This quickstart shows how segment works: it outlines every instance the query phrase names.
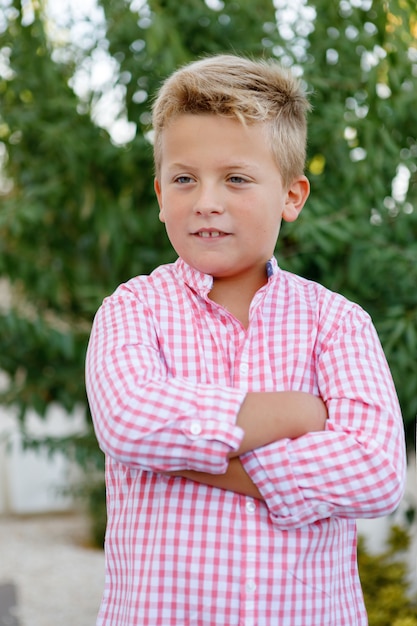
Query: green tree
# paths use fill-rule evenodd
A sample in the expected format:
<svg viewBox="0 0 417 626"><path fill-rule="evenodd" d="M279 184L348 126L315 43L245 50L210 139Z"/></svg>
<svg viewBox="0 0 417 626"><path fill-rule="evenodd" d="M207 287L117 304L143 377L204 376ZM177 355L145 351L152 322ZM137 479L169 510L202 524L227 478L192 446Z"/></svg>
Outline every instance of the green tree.
<svg viewBox="0 0 417 626"><path fill-rule="evenodd" d="M417 626L417 598L410 593L410 574L406 559L407 552L410 547L410 538L406 530L397 526L391 526L385 548L381 553L373 554L368 551L364 538L360 536L358 543L358 566L370 626Z"/></svg>
<svg viewBox="0 0 417 626"><path fill-rule="evenodd" d="M161 80L180 64L204 54L230 51L257 56L275 56L301 74L312 92L308 170L312 185L312 196L298 223L285 227L277 251L282 265L342 292L361 303L374 317L395 377L406 423L411 426L417 411L417 306L416 115L416 11L412 0L328 2L324 0L312 0L298 12L283 1L276 14L272 1L230 0L206 3L202 0L151 0L147 3L124 0L102 0L97 4L103 13L103 31L89 41L63 43L50 35L51 27L42 3L1 0L0 35L0 145L4 175L0 212L0 275L11 283L12 306L0 311L0 369L8 374L8 384L1 397L3 403L18 406L23 423L27 409L33 407L42 415L54 401L68 409L84 407L88 434L75 440L47 441L50 448L66 446L82 459L103 463L92 435L83 382L84 357L92 318L103 297L124 280L175 258L159 220L152 184L153 174L151 147L148 137L151 99ZM122 146L92 120L103 93L94 88L81 98L72 89L75 74L100 52L110 55L118 70L113 86L122 94L122 113L137 128L132 139Z"/></svg>
<svg viewBox="0 0 417 626"><path fill-rule="evenodd" d="M291 45L281 52L286 57L292 51L293 62L301 64L304 78L312 90L313 111L310 117L309 177L312 185L311 198L300 222L286 230L282 250L290 268L315 279L359 302L373 317L392 369L410 438L412 437L417 409L417 291L413 286L417 280L417 109L413 104L417 96L417 9L414 3L400 0L388 2L353 2L327 3L317 0L308 4L315 7L316 17L305 46L298 45L296 22Z"/></svg>

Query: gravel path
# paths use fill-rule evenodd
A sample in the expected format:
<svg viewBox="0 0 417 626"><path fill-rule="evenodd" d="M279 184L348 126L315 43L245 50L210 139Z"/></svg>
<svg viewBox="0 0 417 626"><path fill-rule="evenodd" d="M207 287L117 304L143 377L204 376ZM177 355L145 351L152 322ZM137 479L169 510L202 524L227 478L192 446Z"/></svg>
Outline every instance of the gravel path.
<svg viewBox="0 0 417 626"><path fill-rule="evenodd" d="M0 517L0 586L10 584L14 585L17 596L17 620L6 619L0 605L0 626L13 623L19 626L94 626L104 582L104 556L103 551L89 547L87 522L84 516L77 514L61 514L57 515L23 517L19 516L8 517Z"/></svg>

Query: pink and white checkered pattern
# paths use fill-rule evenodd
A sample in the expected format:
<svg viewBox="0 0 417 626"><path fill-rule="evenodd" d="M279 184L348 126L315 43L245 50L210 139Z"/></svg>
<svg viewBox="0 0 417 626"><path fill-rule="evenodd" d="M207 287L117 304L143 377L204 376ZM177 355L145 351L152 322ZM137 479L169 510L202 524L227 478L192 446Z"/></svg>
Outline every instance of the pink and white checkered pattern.
<svg viewBox="0 0 417 626"><path fill-rule="evenodd" d="M181 260L123 284L104 302L95 319L87 356L87 390L98 439L107 459L108 528L106 538L106 585L98 622L102 626L356 626L368 624L356 568L355 518L383 516L399 504L404 488L405 456L402 420L390 373L369 315L354 304L320 286L280 270L274 258L268 264L270 279L253 299L247 331L228 312L208 299L212 278L195 271ZM247 391L292 390L320 394L328 405L329 418L326 431L290 440L281 440L242 456L244 467L263 494L265 502L163 473L188 468L220 475L227 468L227 453L238 448L243 434L234 421Z"/></svg>

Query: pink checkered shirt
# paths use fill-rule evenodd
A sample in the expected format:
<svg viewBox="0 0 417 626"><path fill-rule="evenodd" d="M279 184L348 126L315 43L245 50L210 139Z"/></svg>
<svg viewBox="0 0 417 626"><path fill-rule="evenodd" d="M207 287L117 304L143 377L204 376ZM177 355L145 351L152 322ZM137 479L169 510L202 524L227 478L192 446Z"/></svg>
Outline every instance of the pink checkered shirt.
<svg viewBox="0 0 417 626"><path fill-rule="evenodd" d="M267 265L269 280L252 301L247 331L231 314L208 298L213 279L189 267L182 260L157 268L151 275L134 278L105 300L95 319L87 356L87 389L98 440L107 458L108 527L106 537L106 584L98 621L101 626L351 626L368 624L357 573L355 518L381 516L394 510L403 495L405 458L402 420L390 373L370 317L358 306L312 282L280 270L274 258ZM244 467L263 495L265 502L165 474L174 470L189 469L218 474L227 470L227 453L238 448L243 432L234 424L246 391L299 390L319 395L327 402L329 417L325 432L315 432L294 440L283 439L242 456Z"/></svg>

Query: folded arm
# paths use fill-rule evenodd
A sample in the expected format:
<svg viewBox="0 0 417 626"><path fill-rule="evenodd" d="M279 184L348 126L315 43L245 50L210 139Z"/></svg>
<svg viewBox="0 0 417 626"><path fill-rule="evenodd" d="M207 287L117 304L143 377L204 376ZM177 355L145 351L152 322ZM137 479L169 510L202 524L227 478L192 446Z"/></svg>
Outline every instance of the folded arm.
<svg viewBox="0 0 417 626"><path fill-rule="evenodd" d="M314 433L295 439L278 441L240 456L243 466L265 499L273 522L283 529L309 524L326 517L360 518L387 515L397 507L404 493L406 460L402 417L390 372L378 338L369 316L355 306L340 322L338 327L323 340L317 365L318 385L328 410L325 432Z"/></svg>
<svg viewBox="0 0 417 626"><path fill-rule="evenodd" d="M243 438L238 449L233 451L229 455L230 461L225 474L215 475L209 473L190 471L179 471L172 474L186 478L215 487L221 488L257 498L263 500L263 496L244 468L238 457L247 452L284 438L293 439L310 432L316 432L324 429L327 416L327 410L321 399L310 394L301 392L253 392L247 394L238 414L236 423L243 431Z"/></svg>
<svg viewBox="0 0 417 626"><path fill-rule="evenodd" d="M152 304L146 302L148 294L144 294L144 303L128 285L123 285L103 303L95 318L88 348L86 363L86 387L97 439L102 450L113 459L130 467L156 472L166 472L180 470L193 470L220 474L227 470L229 452L239 448L243 435L242 429L236 425L236 416L245 398L245 391L208 383L199 383L179 375L173 376L161 355L161 349L155 326L155 316ZM183 319L184 325L192 326L192 319Z"/></svg>

